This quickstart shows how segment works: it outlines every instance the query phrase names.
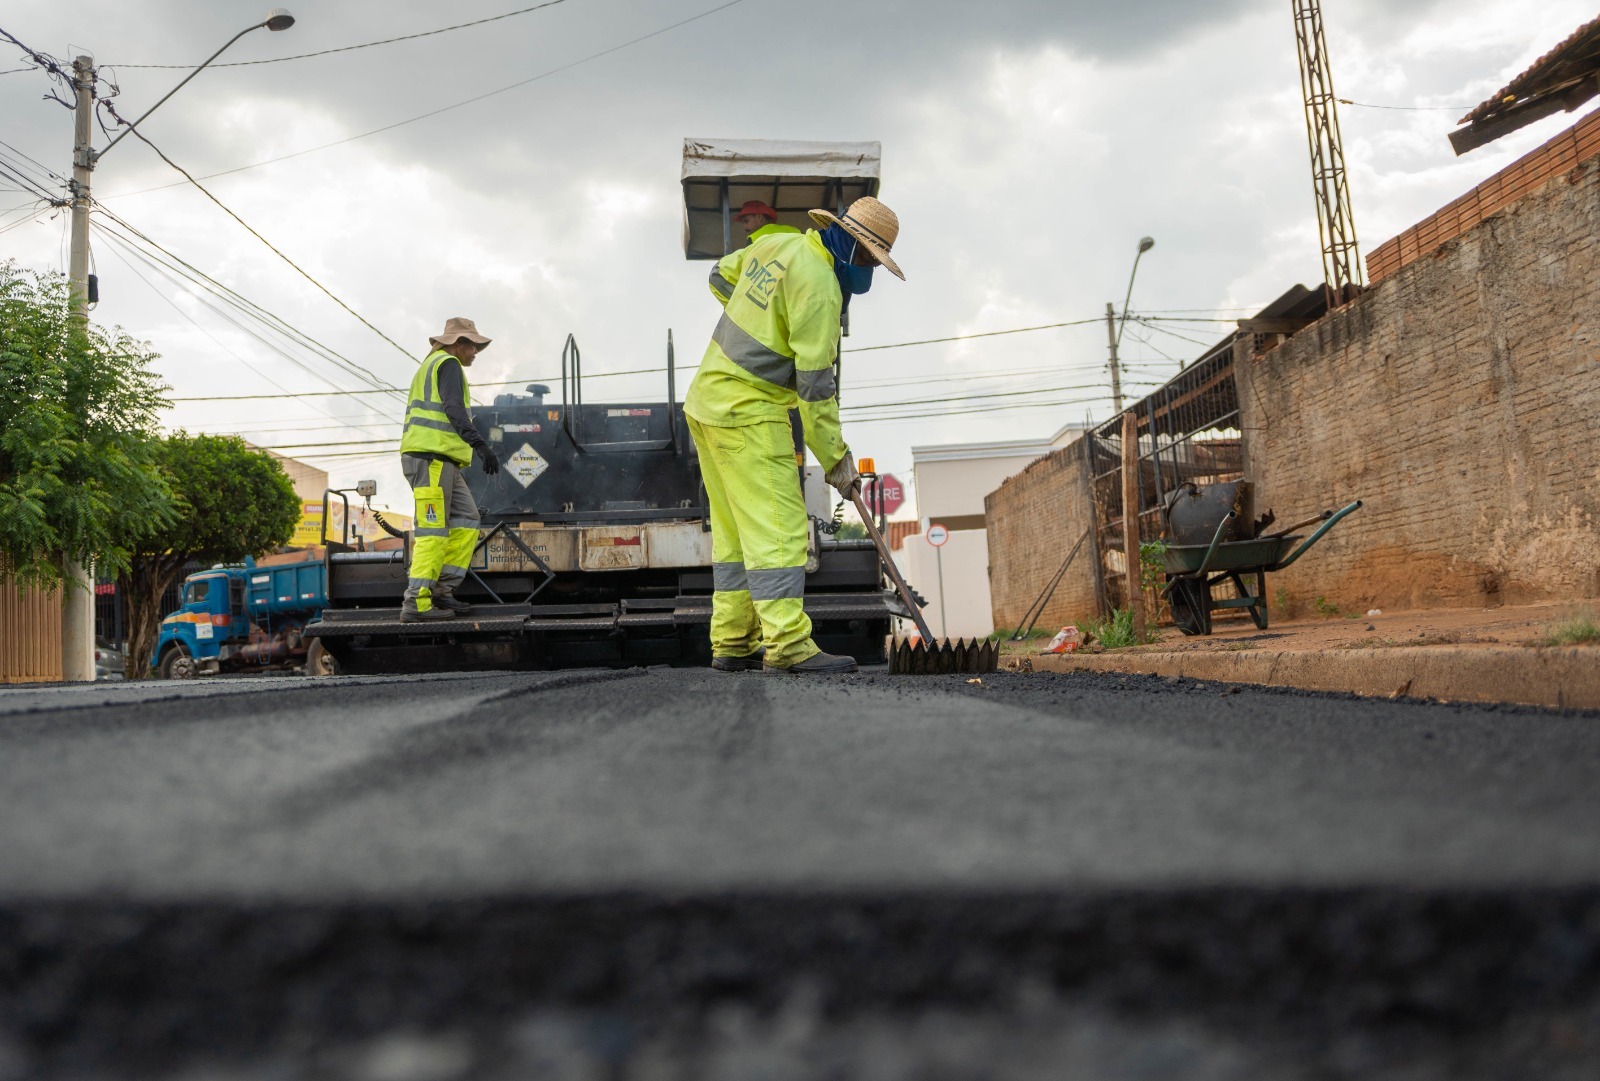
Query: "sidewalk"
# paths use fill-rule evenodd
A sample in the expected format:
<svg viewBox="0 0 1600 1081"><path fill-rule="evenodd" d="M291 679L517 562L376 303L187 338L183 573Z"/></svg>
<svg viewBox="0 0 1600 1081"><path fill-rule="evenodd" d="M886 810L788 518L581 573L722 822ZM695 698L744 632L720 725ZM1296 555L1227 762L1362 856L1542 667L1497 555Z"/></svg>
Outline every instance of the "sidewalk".
<svg viewBox="0 0 1600 1081"><path fill-rule="evenodd" d="M1549 604L1486 609L1446 609L1388 612L1373 616L1300 619L1276 623L1263 632L1247 621L1219 623L1211 637L1189 637L1165 627L1158 643L1097 653L1039 655L1043 642L1011 645L1001 666L1042 671L1084 670L1139 673L1393 697L1404 696L1450 700L1517 703L1557 708L1600 709L1600 644L1547 645L1556 629L1585 613L1595 618L1600 605Z"/></svg>

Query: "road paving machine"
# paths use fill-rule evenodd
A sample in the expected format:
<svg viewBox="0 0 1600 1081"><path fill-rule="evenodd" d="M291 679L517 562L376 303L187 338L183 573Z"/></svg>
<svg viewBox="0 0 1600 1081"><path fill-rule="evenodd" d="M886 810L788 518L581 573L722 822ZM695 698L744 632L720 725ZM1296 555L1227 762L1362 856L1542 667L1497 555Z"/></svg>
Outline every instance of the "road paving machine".
<svg viewBox="0 0 1600 1081"><path fill-rule="evenodd" d="M675 354L668 332L665 401L585 402L581 351L571 335L563 347L560 401L541 383L474 410L475 423L504 465L493 478L474 465L464 475L482 513L479 542L460 598L474 605L471 614L448 622L400 623L398 606L406 585L410 548L371 552L335 523L349 522L349 491L329 491L325 520L340 536L326 537L327 608L305 631L347 672L404 672L493 667L546 668L651 664L708 664L712 582L709 513L696 454L677 396ZM878 189L878 143L836 144L688 140L684 143L684 250L688 259L715 259L745 241L731 223L732 208L747 199L767 200L785 222L804 227L811 207L844 208ZM804 602L821 649L869 663L884 663L891 618L910 614L886 582L872 541L835 538L837 516L817 468L796 468L811 517ZM705 326L715 321L708 296ZM355 491L371 500L371 484Z"/></svg>

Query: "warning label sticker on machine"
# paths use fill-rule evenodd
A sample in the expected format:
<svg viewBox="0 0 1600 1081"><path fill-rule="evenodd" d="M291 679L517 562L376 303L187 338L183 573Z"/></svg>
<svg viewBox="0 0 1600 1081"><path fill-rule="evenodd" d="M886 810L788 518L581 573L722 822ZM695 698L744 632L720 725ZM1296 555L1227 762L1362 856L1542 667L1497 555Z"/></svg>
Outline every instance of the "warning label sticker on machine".
<svg viewBox="0 0 1600 1081"><path fill-rule="evenodd" d="M527 443L509 457L506 463L507 471L525 488L545 472L549 463Z"/></svg>

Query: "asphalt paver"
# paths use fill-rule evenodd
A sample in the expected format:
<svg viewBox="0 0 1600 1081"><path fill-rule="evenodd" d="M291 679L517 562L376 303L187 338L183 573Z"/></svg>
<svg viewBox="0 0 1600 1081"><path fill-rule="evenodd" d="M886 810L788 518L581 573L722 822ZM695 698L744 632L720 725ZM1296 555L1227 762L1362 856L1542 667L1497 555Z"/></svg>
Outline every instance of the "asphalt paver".
<svg viewBox="0 0 1600 1081"><path fill-rule="evenodd" d="M452 1078L457 1077L1593 1077L1600 1059L1600 716L1503 707L1387 701L1091 673L800 679L659 668L610 671L139 684L0 691L0 1081L27 1076Z"/></svg>

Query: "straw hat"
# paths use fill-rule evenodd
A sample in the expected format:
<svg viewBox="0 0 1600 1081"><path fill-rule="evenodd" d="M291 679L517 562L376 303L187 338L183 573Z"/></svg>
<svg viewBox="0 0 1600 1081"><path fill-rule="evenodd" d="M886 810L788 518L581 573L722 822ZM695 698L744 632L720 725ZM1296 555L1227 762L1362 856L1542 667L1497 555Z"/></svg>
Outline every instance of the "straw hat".
<svg viewBox="0 0 1600 1081"><path fill-rule="evenodd" d="M868 249L875 259L903 281L906 277L888 253L898 234L898 217L892 210L871 196L864 196L854 201L840 218L825 210L814 209L808 213L816 224L823 228L836 223L840 225Z"/></svg>
<svg viewBox="0 0 1600 1081"><path fill-rule="evenodd" d="M444 348L464 338L477 344L480 351L488 347L492 340L479 334L473 320L461 317L453 317L448 319L441 334L430 338L430 343L436 348Z"/></svg>

